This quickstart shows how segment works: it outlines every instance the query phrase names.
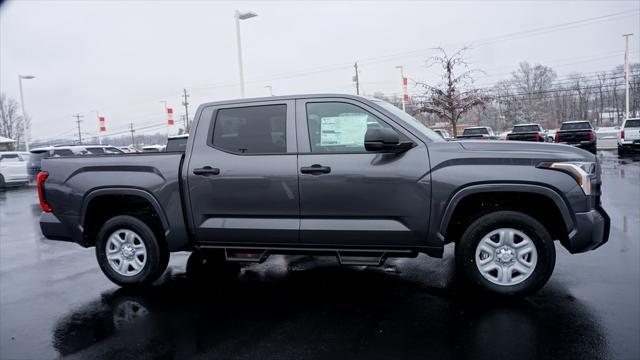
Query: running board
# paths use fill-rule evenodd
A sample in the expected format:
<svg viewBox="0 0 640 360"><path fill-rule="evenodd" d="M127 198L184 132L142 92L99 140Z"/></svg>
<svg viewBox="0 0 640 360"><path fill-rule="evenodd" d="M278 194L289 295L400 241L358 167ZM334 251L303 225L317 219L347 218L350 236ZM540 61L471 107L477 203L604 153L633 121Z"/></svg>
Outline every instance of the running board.
<svg viewBox="0 0 640 360"><path fill-rule="evenodd" d="M298 255L303 254L325 256L335 256L341 265L372 266L379 266L383 264L388 257L413 257L417 256L417 252L413 250L385 249L351 249L308 247L268 247L262 248L251 246L238 246L230 247L223 245L202 244L197 248L206 249L217 249L224 250L226 260L232 262L241 262L260 263L266 260L268 256L272 254L291 255Z"/></svg>
<svg viewBox="0 0 640 360"><path fill-rule="evenodd" d="M261 263L266 259L267 255L267 249L243 249L225 248L225 256L227 261L234 262L250 262Z"/></svg>
<svg viewBox="0 0 640 360"><path fill-rule="evenodd" d="M348 265L371 266L380 266L386 259L386 252L368 252L346 251L336 251L338 260L341 265Z"/></svg>

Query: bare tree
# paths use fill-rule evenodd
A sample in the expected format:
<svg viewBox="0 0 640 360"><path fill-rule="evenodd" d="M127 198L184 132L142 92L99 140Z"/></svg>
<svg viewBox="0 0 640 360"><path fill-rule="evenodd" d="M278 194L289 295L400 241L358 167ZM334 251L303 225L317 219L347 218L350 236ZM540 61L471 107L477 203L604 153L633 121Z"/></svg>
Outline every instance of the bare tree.
<svg viewBox="0 0 640 360"><path fill-rule="evenodd" d="M19 147L22 139L22 127L23 117L19 114L18 107L16 100L9 98L4 94L0 94L0 136L10 138L16 141L16 147Z"/></svg>
<svg viewBox="0 0 640 360"><path fill-rule="evenodd" d="M475 107L485 105L486 99L481 91L472 87L474 75L482 72L477 69L469 69L469 65L464 59L464 53L468 48L465 47L450 55L442 48L438 48L440 54L430 58L427 62L428 66L439 65L443 71L442 78L442 82L434 86L423 83L417 82L417 85L425 89L424 100L419 109L419 112L434 114L450 123L453 135L457 137L457 124L460 117ZM461 68L462 72L458 72Z"/></svg>

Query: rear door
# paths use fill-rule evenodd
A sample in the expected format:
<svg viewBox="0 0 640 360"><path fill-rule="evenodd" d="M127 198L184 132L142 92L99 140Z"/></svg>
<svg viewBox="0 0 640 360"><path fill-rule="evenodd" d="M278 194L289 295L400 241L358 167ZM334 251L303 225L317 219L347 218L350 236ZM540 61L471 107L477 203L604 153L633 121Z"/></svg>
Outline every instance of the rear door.
<svg viewBox="0 0 640 360"><path fill-rule="evenodd" d="M294 113L295 102L291 100L278 101L268 101L243 105L212 106L203 110L195 132L188 167L188 191L193 220L198 242L213 243L253 243L260 244L293 243L298 241L299 217L299 201Z"/></svg>
<svg viewBox="0 0 640 360"><path fill-rule="evenodd" d="M329 98L298 100L296 112L299 154L298 159L301 207L300 242L309 245L333 245L342 247L351 245L392 246L423 245L425 240L429 223L430 202L429 161L426 145L381 113L366 104L353 100ZM367 128L388 127L399 133L401 140L414 142L416 146L403 154L377 153L367 152L364 148L364 136Z"/></svg>

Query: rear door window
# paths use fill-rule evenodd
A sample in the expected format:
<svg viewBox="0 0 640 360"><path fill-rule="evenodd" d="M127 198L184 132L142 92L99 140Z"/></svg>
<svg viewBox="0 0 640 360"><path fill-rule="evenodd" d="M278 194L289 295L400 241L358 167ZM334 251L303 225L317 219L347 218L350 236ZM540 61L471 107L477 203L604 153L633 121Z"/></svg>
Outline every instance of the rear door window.
<svg viewBox="0 0 640 360"><path fill-rule="evenodd" d="M236 154L269 154L286 153L287 149L286 138L286 125L287 105L282 104L221 109L217 113L214 125L212 145L217 148Z"/></svg>

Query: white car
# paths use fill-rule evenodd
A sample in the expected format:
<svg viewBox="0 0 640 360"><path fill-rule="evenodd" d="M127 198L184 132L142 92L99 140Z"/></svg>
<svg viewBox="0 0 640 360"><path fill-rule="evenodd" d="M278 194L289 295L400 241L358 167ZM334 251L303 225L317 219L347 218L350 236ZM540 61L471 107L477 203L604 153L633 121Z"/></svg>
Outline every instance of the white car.
<svg viewBox="0 0 640 360"><path fill-rule="evenodd" d="M623 123L620 130L617 140L618 154L622 155L626 153L636 152L640 152L640 118L633 118L631 119L626 119Z"/></svg>
<svg viewBox="0 0 640 360"><path fill-rule="evenodd" d="M20 185L29 183L29 176L27 170L27 166L29 158L29 153L25 152L8 152L0 152L0 188L10 185Z"/></svg>

